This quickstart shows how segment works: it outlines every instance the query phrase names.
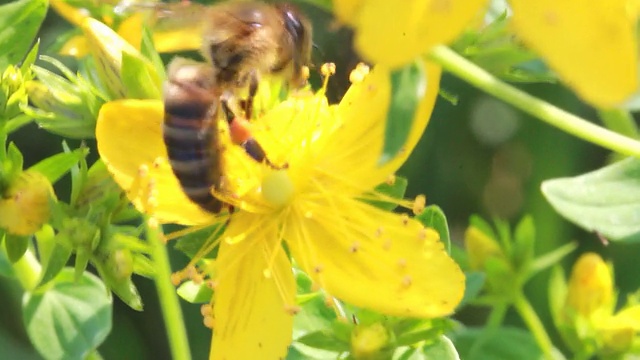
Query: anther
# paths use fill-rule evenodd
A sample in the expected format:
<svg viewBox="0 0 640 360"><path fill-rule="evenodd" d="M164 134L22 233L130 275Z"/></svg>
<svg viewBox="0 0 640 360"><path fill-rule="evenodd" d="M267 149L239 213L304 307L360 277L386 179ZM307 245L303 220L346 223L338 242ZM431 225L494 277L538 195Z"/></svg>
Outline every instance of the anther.
<svg viewBox="0 0 640 360"><path fill-rule="evenodd" d="M425 208L426 202L426 197L423 195L419 195L415 198L413 206L413 211L414 215L417 215L423 212Z"/></svg>
<svg viewBox="0 0 640 360"><path fill-rule="evenodd" d="M171 274L171 281L174 286L176 286L180 285L180 284L184 278L182 272L176 272Z"/></svg>
<svg viewBox="0 0 640 360"><path fill-rule="evenodd" d="M164 159L161 157L157 157L153 162L152 164L153 168L157 169L164 163Z"/></svg>
<svg viewBox="0 0 640 360"><path fill-rule="evenodd" d="M205 316L203 319L203 322L204 326L210 329L213 329L215 324L214 318L209 316Z"/></svg>
<svg viewBox="0 0 640 360"><path fill-rule="evenodd" d="M331 75L335 74L336 70L336 66L335 63L326 63L321 66L321 74L325 77L331 76Z"/></svg>
<svg viewBox="0 0 640 360"><path fill-rule="evenodd" d="M299 313L301 309L300 308L299 306L295 305L285 305L285 312L290 315L295 315Z"/></svg>
<svg viewBox="0 0 640 360"><path fill-rule="evenodd" d="M396 180L396 176L393 174L392 174L388 176L385 182L386 182L386 184L390 186L394 185Z"/></svg>
<svg viewBox="0 0 640 360"><path fill-rule="evenodd" d="M207 317L212 315L213 309L211 305L209 304L203 304L200 308L201 315L204 317Z"/></svg>
<svg viewBox="0 0 640 360"><path fill-rule="evenodd" d="M369 68L366 64L362 63L359 63L354 70L351 71L349 78L350 82L354 84L362 82L366 76L369 72Z"/></svg>

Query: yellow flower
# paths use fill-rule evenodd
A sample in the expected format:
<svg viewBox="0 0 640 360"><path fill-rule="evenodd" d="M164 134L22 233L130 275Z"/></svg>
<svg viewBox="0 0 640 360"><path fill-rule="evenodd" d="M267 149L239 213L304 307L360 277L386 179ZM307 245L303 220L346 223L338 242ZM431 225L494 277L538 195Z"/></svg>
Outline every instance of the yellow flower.
<svg viewBox="0 0 640 360"><path fill-rule="evenodd" d="M567 294L566 307L587 319L593 316L610 315L613 308L613 284L612 275L607 265L597 253L584 253L574 265L569 281Z"/></svg>
<svg viewBox="0 0 640 360"><path fill-rule="evenodd" d="M559 77L583 99L599 107L612 107L621 105L639 90L637 24L639 9L638 0L597 0L589 2L589 7L582 0L539 0L510 0L509 4L512 11L511 20L515 34L542 58ZM398 2L383 0L335 0L333 5L337 18L355 29L355 46L361 55L369 61L395 67L411 61L417 56L425 54L435 45L450 43L475 19L480 20L487 1L413 0Z"/></svg>
<svg viewBox="0 0 640 360"><path fill-rule="evenodd" d="M481 15L480 11L486 6L487 0L471 0L463 1L441 0L407 0L400 2L384 0L338 0L333 2L334 10L338 19L355 28L355 45L360 54L366 59L376 64L384 64L394 68L413 61L416 57L427 53L429 49L438 44L445 44L454 40L471 21Z"/></svg>
<svg viewBox="0 0 640 360"><path fill-rule="evenodd" d="M390 70L381 66L352 86L339 105L329 105L322 91L316 94L291 98L279 104L253 123L253 133L266 151L271 162L289 165L283 170L275 170L251 160L240 147L231 145L223 133L225 188L214 195L236 207L223 236L216 261L215 296L213 315L214 331L211 358L265 359L284 358L291 340L296 288L290 261L282 246L284 241L294 260L326 293L355 305L394 315L420 317L438 317L452 313L464 293L464 275L447 253L434 230L425 228L416 220L374 207L361 200L389 200L373 192L373 188L393 174L409 155L427 124L437 94L440 69L427 63L428 90L417 111L414 127L403 152L382 167L377 166L383 143L386 116L390 101ZM106 104L101 111L97 126L98 149L109 170L138 208L144 209L148 189L143 182L153 183L153 212L160 221L185 224L209 224L230 218L207 214L185 197L165 159L167 155L161 136L163 109L159 100L122 100ZM410 208L411 202L398 200L403 205Z"/></svg>
<svg viewBox="0 0 640 360"><path fill-rule="evenodd" d="M618 106L638 90L638 48L636 30L638 10L633 7L635 0L600 0L590 1L586 7L584 1L576 0L557 1L553 0L510 0L513 13L513 25L517 35L543 58L550 67L557 72L560 78L585 100L602 107Z"/></svg>

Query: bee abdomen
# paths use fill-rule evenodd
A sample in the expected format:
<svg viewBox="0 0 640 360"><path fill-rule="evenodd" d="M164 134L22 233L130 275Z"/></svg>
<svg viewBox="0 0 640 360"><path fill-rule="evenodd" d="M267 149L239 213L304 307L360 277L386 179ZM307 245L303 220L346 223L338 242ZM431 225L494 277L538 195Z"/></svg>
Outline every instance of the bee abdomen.
<svg viewBox="0 0 640 360"><path fill-rule="evenodd" d="M163 129L163 136L172 169L184 192L190 200L197 204L207 211L217 213L221 211L224 204L212 195L212 189L219 188L221 180L221 160L217 135L216 117L217 111L217 99L196 81L194 75L197 71L185 71L183 66L180 72L175 72L172 81L167 83L164 94L165 110L165 117Z"/></svg>

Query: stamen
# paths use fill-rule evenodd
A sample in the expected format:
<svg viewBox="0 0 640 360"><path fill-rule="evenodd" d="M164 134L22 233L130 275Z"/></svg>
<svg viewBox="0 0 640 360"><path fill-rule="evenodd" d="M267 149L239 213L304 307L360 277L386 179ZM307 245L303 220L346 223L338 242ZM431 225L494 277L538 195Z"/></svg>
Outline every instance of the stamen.
<svg viewBox="0 0 640 360"><path fill-rule="evenodd" d="M171 274L171 281L174 286L176 286L180 285L180 284L184 278L182 271L178 271Z"/></svg>
<svg viewBox="0 0 640 360"><path fill-rule="evenodd" d="M336 67L334 63L326 63L321 66L321 74L322 74L324 78L322 87L323 91L326 91L328 84L329 79L331 75L335 74L336 70Z"/></svg>
<svg viewBox="0 0 640 360"><path fill-rule="evenodd" d="M366 76L369 73L370 67L363 63L359 63L354 70L351 71L349 78L350 82L353 84L359 83L363 81Z"/></svg>
<svg viewBox="0 0 640 360"><path fill-rule="evenodd" d="M201 315L204 317L207 317L212 315L213 311L213 307L209 304L203 304L200 308Z"/></svg>
<svg viewBox="0 0 640 360"><path fill-rule="evenodd" d="M412 211L413 210L414 215L418 215L424 211L426 204L426 197L423 195L418 195L415 199L414 204Z"/></svg>
<svg viewBox="0 0 640 360"><path fill-rule="evenodd" d="M396 180L396 176L394 174L390 174L392 175L389 175L386 181L386 184L390 186L394 185Z"/></svg>
<svg viewBox="0 0 640 360"><path fill-rule="evenodd" d="M203 325L208 328L210 329L214 329L215 323L215 322L214 318L210 316L207 316L203 318Z"/></svg>

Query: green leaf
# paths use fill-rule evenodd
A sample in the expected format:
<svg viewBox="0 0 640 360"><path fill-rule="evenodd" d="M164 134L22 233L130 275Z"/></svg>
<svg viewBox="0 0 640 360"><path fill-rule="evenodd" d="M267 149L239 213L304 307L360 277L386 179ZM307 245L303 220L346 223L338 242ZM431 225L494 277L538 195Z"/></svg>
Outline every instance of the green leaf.
<svg viewBox="0 0 640 360"><path fill-rule="evenodd" d="M104 341L111 329L112 301L103 283L96 277L89 273L84 273L80 280L75 283L73 270L66 268L52 281L52 286L45 291L25 294L23 302L23 316L26 330L32 343L42 356L48 359L82 359Z"/></svg>
<svg viewBox="0 0 640 360"><path fill-rule="evenodd" d="M394 199L401 199L403 198L407 188L408 182L409 181L405 178L397 175L392 183L386 182L378 185L375 189L376 193L382 194ZM389 211L393 210L397 207L397 203L382 201L374 201L364 200L373 206L377 207L381 209Z"/></svg>
<svg viewBox="0 0 640 360"><path fill-rule="evenodd" d="M161 81L163 82L166 80L165 67L163 62L154 45L152 35L148 28L144 27L143 30L141 48L141 52L151 63L156 72L159 76Z"/></svg>
<svg viewBox="0 0 640 360"><path fill-rule="evenodd" d="M204 283L197 284L192 281L187 281L181 284L177 290L177 294L186 301L195 304L203 303L207 303L211 301L213 294L213 290Z"/></svg>
<svg viewBox="0 0 640 360"><path fill-rule="evenodd" d="M56 238L56 242L51 250L51 252L45 264L41 278L38 287L46 284L57 276L64 268L70 258L73 250L67 245L65 243L70 241L61 241L60 236L65 236L59 234Z"/></svg>
<svg viewBox="0 0 640 360"><path fill-rule="evenodd" d="M440 236L440 240L444 243L448 253L450 252L451 248L450 238L447 220L445 215L441 208L435 205L430 205L425 208L423 212L416 216L416 219L422 223L426 227L432 228L438 232Z"/></svg>
<svg viewBox="0 0 640 360"><path fill-rule="evenodd" d="M31 67L35 62L38 56L39 47L40 43L40 39L37 39L35 43L31 49L26 56L20 67L21 72L24 80L31 80L33 76L31 71Z"/></svg>
<svg viewBox="0 0 640 360"><path fill-rule="evenodd" d="M32 166L29 170L34 170L44 175L51 183L55 183L58 180L81 160L85 158L89 153L89 149L84 146L73 151L57 154L43 160Z"/></svg>
<svg viewBox="0 0 640 360"><path fill-rule="evenodd" d="M482 272L466 272L465 275L465 290L463 298L457 307L459 309L464 307L469 301L473 301L478 295L482 289L485 283L486 279L486 275Z"/></svg>
<svg viewBox="0 0 640 360"><path fill-rule="evenodd" d="M403 148L410 133L417 109L426 92L427 84L426 73L421 60L416 60L415 62L404 67L394 71L391 75L391 98L386 120L386 124L385 137L383 151L379 160L379 165L383 165L395 157Z"/></svg>
<svg viewBox="0 0 640 360"><path fill-rule="evenodd" d="M6 233L5 236L5 241L4 239L8 259L11 263L15 263L16 261L20 260L27 250L29 246L29 236L23 236Z"/></svg>
<svg viewBox="0 0 640 360"><path fill-rule="evenodd" d="M529 214L528 216L523 217L517 225L514 234L514 239L511 256L512 262L520 269L524 269L528 267L534 256L535 232L535 225L533 219Z"/></svg>
<svg viewBox="0 0 640 360"><path fill-rule="evenodd" d="M549 307L552 319L558 329L566 320L563 319L562 312L566 302L567 292L567 283L564 272L561 266L558 265L553 267L550 275L548 284L549 302Z"/></svg>
<svg viewBox="0 0 640 360"><path fill-rule="evenodd" d="M567 255L574 251L579 245L575 242L571 242L561 246L546 254L536 258L531 266L530 271L531 274L528 276L532 276L541 271L553 265L557 264Z"/></svg>
<svg viewBox="0 0 640 360"><path fill-rule="evenodd" d="M456 349L452 342L446 336L442 335L434 342L422 348L422 354L425 360L428 359L449 360L459 360L460 358Z"/></svg>
<svg viewBox="0 0 640 360"><path fill-rule="evenodd" d="M612 240L618 240L640 232L640 179L640 159L630 158L589 173L571 178L552 179L542 183L542 192L557 212L572 222L588 231L596 231Z"/></svg>
<svg viewBox="0 0 640 360"><path fill-rule="evenodd" d="M325 329L313 332L312 332L305 335L296 339L296 342L313 348L336 352L341 352L348 351L350 347L350 344L342 341L337 337L331 329Z"/></svg>
<svg viewBox="0 0 640 360"><path fill-rule="evenodd" d="M466 329L454 335L452 339L457 349L461 359L470 360L503 359L534 360L539 360L543 358L543 355L531 334L518 328L502 327L494 329Z"/></svg>
<svg viewBox="0 0 640 360"><path fill-rule="evenodd" d="M47 11L48 0L19 0L0 6L0 48L2 51L0 54L0 72L4 70L9 64L16 64L22 61L31 47L33 38L34 39Z"/></svg>
<svg viewBox="0 0 640 360"><path fill-rule="evenodd" d="M151 65L147 60L141 57L133 55L123 51L122 54L122 68L121 72L122 80L126 90L127 98L140 99L161 99L161 82L160 78Z"/></svg>

